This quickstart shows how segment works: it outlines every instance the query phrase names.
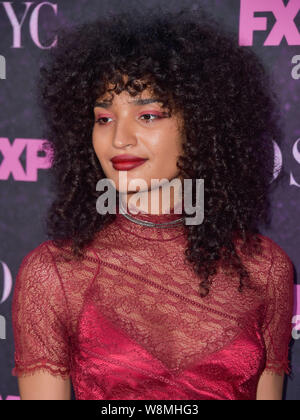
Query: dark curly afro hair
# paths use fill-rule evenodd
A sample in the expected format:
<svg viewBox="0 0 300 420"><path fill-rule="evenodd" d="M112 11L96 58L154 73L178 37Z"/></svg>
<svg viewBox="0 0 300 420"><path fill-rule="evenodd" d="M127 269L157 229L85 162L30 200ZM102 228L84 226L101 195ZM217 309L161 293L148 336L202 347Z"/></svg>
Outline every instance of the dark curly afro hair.
<svg viewBox="0 0 300 420"><path fill-rule="evenodd" d="M270 191L274 183L274 140L280 146L283 137L278 98L273 91L271 78L258 58L251 49L239 46L235 35L224 29L207 12L182 9L176 12L122 12L101 17L94 21L58 29L58 44L50 52L41 67L38 83L38 102L45 120L45 134L53 153L52 171L55 179L56 197L49 210L48 221L48 234L59 247L67 240L71 241L73 258L82 258L85 247L104 226L116 219L114 214L99 215L96 210L96 201L100 194L96 192L96 182L105 177L92 145L92 131L95 123L93 109L95 100L107 92L109 84L113 83L116 95L126 88L133 97L149 86L170 110L182 112L185 138L184 151L177 164L184 179L204 179L205 206L203 223L199 225L185 225L188 240L185 256L201 280L199 290L202 297L207 295L218 264L222 262L231 275L238 274L239 280L238 290L242 291L246 279L250 284L250 277L237 251L235 238L242 239L242 249L249 254L260 249L259 229L262 223L269 224ZM126 85L123 75L129 76Z"/></svg>

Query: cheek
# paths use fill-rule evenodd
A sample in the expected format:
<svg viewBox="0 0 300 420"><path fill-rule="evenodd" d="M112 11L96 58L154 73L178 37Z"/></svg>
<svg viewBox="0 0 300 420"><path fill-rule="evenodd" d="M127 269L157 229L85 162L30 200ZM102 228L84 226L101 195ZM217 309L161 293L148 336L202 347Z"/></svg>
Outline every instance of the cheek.
<svg viewBox="0 0 300 420"><path fill-rule="evenodd" d="M182 142L180 137L177 132L170 130L167 136L166 136L161 140L163 140L160 145L158 152L159 159L166 162L172 164L176 163L176 160L178 156L182 153Z"/></svg>
<svg viewBox="0 0 300 420"><path fill-rule="evenodd" d="M158 178L166 178L173 177L175 173L177 173L178 169L177 166L178 152L177 148L173 147L171 151L171 147L166 147L162 150L161 148L160 150L157 154L157 158L155 160L155 168L153 168L153 170L157 175Z"/></svg>
<svg viewBox="0 0 300 420"><path fill-rule="evenodd" d="M93 148L97 156L100 161L104 159L105 153L105 145L103 141L101 141L97 135L96 136L93 130L92 138L92 142Z"/></svg>

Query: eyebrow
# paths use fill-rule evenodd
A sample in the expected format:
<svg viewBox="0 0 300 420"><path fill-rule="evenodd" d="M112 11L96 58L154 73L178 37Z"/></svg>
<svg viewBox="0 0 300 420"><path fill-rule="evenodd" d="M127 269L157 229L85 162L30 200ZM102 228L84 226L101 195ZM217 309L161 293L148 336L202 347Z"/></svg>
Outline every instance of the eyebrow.
<svg viewBox="0 0 300 420"><path fill-rule="evenodd" d="M128 104L140 105L144 105L157 102L163 102L159 99L152 98L148 98L146 99L137 99L127 103L130 103ZM94 105L94 107L98 107L109 108L112 103L111 101L105 101L99 102L101 101L96 101Z"/></svg>

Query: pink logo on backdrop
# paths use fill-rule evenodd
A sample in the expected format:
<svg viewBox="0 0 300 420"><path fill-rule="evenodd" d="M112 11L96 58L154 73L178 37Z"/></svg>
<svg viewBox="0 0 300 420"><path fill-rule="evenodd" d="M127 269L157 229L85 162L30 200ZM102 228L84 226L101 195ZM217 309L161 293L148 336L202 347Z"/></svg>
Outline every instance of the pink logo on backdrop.
<svg viewBox="0 0 300 420"><path fill-rule="evenodd" d="M20 400L20 396L10 395L9 395L4 399L7 400ZM2 396L0 394L0 400L3 400Z"/></svg>
<svg viewBox="0 0 300 420"><path fill-rule="evenodd" d="M26 139L15 139L12 145L7 138L0 138L0 152L3 157L2 162L0 165L0 180L7 180L11 174L14 180L19 181L24 181L35 182L38 178L38 169L47 169L51 167L52 161L50 151L45 148L47 142L46 140ZM26 169L24 169L20 160L21 155L26 148ZM39 153L43 153L43 156L40 156Z"/></svg>
<svg viewBox="0 0 300 420"><path fill-rule="evenodd" d="M43 2L36 4L38 2L23 2L25 7L20 15L20 4L17 8L19 13L15 11L13 2L4 1L0 3L3 7L12 29L12 38L13 36L12 48L23 48L22 43L22 34L29 32L32 40L39 49L47 49L55 47L57 44L57 38L56 36L51 45L45 46L41 44L39 36L43 28L40 21L40 14L42 10L44 11L46 6L47 16L44 12L43 21L53 18L53 12L57 17L58 11L57 3L56 5L51 2Z"/></svg>
<svg viewBox="0 0 300 420"><path fill-rule="evenodd" d="M285 36L288 45L300 45L300 35L294 20L300 9L300 0L289 0L288 4L285 7L283 0L241 0L240 9L239 46L253 46L253 35L254 31L267 31L267 17L258 16L254 16L254 12L272 12L276 20L274 25L264 43L264 46L278 46Z"/></svg>

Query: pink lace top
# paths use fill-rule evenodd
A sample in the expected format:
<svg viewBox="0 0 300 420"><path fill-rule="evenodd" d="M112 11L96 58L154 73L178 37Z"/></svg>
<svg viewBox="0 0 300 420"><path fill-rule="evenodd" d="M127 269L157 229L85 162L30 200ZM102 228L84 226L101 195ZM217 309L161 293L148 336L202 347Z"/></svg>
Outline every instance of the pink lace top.
<svg viewBox="0 0 300 420"><path fill-rule="evenodd" d="M239 278L228 278L220 268L215 276L208 296L201 298L198 291L199 279L184 261L186 238L183 224L170 228L157 228L138 225L118 213L115 221L98 232L83 261L72 260L68 244L62 249L55 247L52 241L45 241L24 258L17 277L14 291L12 312L15 343L15 366L11 374L18 376L31 374L38 370L44 370L64 378L71 377L76 399L134 400L203 399L255 400L258 381L262 372L266 369L274 373L290 373L288 354L292 326L293 296L293 266L287 254L271 239L262 235L263 252L256 257L242 256L256 289L244 288L242 293L238 292ZM139 214L133 217L160 222L180 218L179 214L161 215Z"/></svg>

